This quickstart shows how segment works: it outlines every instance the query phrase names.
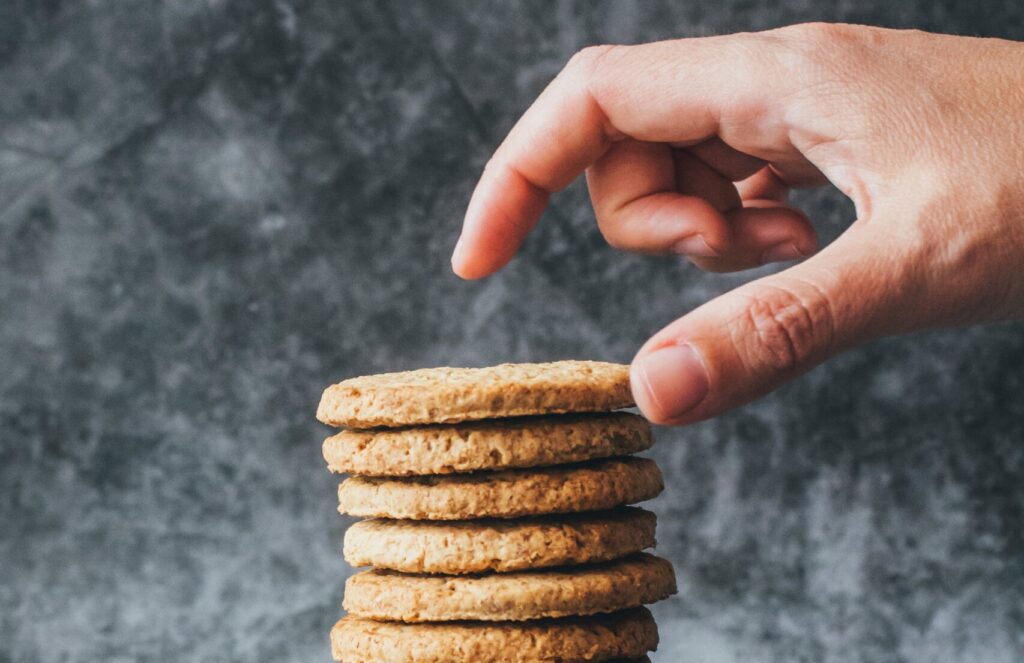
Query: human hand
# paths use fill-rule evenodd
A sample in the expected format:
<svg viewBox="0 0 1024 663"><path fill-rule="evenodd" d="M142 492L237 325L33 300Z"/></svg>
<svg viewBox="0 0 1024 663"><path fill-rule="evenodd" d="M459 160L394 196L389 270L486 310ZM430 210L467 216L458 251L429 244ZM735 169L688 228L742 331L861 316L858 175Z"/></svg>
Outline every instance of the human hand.
<svg viewBox="0 0 1024 663"><path fill-rule="evenodd" d="M633 395L644 414L656 423L681 424L707 418L763 394L848 347L877 337L933 327L1008 319L1024 315L1024 44L845 25L809 24L758 33L623 46L595 46L579 52L522 117L489 162L474 192L452 262L457 275L476 279L497 271L511 259L543 210L550 194L565 187L585 170L598 225L610 245L629 251L682 254L707 271L737 271L767 262L810 257L784 271L747 284L701 306L654 335L638 352L632 367ZM816 254L816 233L803 214L785 203L788 189L831 182L854 201L858 219L834 242Z"/></svg>

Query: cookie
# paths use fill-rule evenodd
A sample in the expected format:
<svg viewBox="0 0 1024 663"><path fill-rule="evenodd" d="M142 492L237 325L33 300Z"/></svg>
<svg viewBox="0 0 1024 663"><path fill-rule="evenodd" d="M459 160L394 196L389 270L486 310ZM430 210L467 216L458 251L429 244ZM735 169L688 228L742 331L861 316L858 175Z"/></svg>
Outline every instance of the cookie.
<svg viewBox="0 0 1024 663"><path fill-rule="evenodd" d="M641 417L626 412L604 415L568 415L557 417L518 418L458 424L369 431L347 430L328 438L323 445L323 454L332 472L373 476L410 476L557 465L635 453L649 448L654 443L650 425Z"/></svg>
<svg viewBox="0 0 1024 663"><path fill-rule="evenodd" d="M350 577L346 583L343 607L349 614L378 620L407 622L476 620L481 621L519 621L613 612L659 601L677 592L672 565L666 560L644 553L636 555L609 563L567 568L467 576L413 575L378 569L361 572Z"/></svg>
<svg viewBox="0 0 1024 663"><path fill-rule="evenodd" d="M604 510L653 498L663 490L663 480L657 465L651 460L633 457L623 457L573 465L456 475L402 478L351 477L339 485L339 512L355 516L421 520L462 520L476 518L513 518L536 515Z"/></svg>
<svg viewBox="0 0 1024 663"><path fill-rule="evenodd" d="M634 405L629 386L629 366L589 361L561 361L544 364L507 364L484 368L434 368L353 378L331 386L323 392L316 417L325 424L353 428L392 427L531 415L609 411Z"/></svg>
<svg viewBox="0 0 1024 663"><path fill-rule="evenodd" d="M607 561L627 556L655 545L656 518L653 513L637 508L623 507L615 511L529 518L520 520L422 521L375 519L358 522L349 528L344 538L344 557L353 567L370 566L408 573L462 574L488 572L506 572Z"/></svg>
<svg viewBox="0 0 1024 663"><path fill-rule="evenodd" d="M581 619L574 618L521 623L496 623L462 622L410 624L377 621L350 616L339 621L330 632L333 659L347 663L449 663L453 661L487 661L493 663L534 663L540 661L567 663L610 663L617 659L643 658L647 652L656 650L658 642L657 627L650 612L642 607L631 611Z"/></svg>

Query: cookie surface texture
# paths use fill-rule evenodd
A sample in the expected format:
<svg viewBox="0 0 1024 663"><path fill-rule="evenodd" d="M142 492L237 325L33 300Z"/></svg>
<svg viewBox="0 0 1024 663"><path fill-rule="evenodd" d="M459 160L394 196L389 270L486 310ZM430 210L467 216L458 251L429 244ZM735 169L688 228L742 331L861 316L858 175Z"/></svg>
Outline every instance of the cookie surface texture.
<svg viewBox="0 0 1024 663"><path fill-rule="evenodd" d="M649 459L624 457L556 467L442 476L402 478L381 478L355 476L343 481L339 487L339 512L355 516L421 520L462 520L474 518L513 518L526 516L606 510L651 499L663 491L663 479L657 465Z"/></svg>
<svg viewBox="0 0 1024 663"><path fill-rule="evenodd" d="M506 364L484 368L433 368L352 378L331 386L323 392L316 417L325 424L353 428L391 427L534 415L610 411L634 405L629 384L629 366L591 361L560 361L543 364Z"/></svg>
<svg viewBox="0 0 1024 663"><path fill-rule="evenodd" d="M530 518L522 520L422 521L372 519L353 524L345 534L344 557L353 567L370 566L408 573L462 574L488 572L505 572L607 561L630 555L655 545L656 518L653 513L637 508L623 507L614 511Z"/></svg>
<svg viewBox="0 0 1024 663"><path fill-rule="evenodd" d="M345 587L344 608L349 614L367 618L407 623L468 620L495 621L520 621L614 612L656 602L676 593L676 579L671 565L667 560L645 553L608 563L561 569L464 576L412 575L376 569L350 576Z"/></svg>
<svg viewBox="0 0 1024 663"><path fill-rule="evenodd" d="M339 473L373 476L403 476L445 474L484 470L548 466L630 454L648 449L653 443L651 427L642 417L628 413L519 418L448 425L373 430L346 430L326 439L323 445L323 454L330 470Z"/></svg>
<svg viewBox="0 0 1024 663"><path fill-rule="evenodd" d="M486 661L494 663L535 663L539 661L558 661L564 663L592 663L641 658L658 647L658 633L654 620L648 609L641 608L621 613L580 619L546 620L538 622L508 623L465 622L410 624L376 621L349 616L338 622L331 631L332 654L335 660L347 663L449 663L453 661Z"/></svg>

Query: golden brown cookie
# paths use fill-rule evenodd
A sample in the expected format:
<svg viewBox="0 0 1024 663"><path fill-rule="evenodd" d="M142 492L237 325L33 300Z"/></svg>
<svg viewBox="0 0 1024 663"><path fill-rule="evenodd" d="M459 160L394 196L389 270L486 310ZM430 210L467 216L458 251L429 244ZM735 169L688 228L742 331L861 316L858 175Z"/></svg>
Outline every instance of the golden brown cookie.
<svg viewBox="0 0 1024 663"><path fill-rule="evenodd" d="M345 533L344 558L353 566L370 566L408 573L428 573L455 574L515 571L607 561L630 555L655 545L656 518L653 513L637 508L623 507L614 511L529 518L520 520L424 521L373 519L356 523Z"/></svg>
<svg viewBox="0 0 1024 663"><path fill-rule="evenodd" d="M351 477L339 485L339 512L355 516L421 520L461 520L477 518L513 518L536 515L604 510L653 498L663 490L662 476L654 461L633 457L623 457L573 465L456 475L402 478Z"/></svg>
<svg viewBox="0 0 1024 663"><path fill-rule="evenodd" d="M648 449L654 442L650 426L642 417L626 413L521 418L371 431L347 430L328 438L323 445L323 456L333 472L374 476L402 476L444 474L483 470L548 466L630 454Z"/></svg>
<svg viewBox="0 0 1024 663"><path fill-rule="evenodd" d="M668 561L646 553L603 564L496 574L456 576L399 573L392 571L375 569L352 575L345 584L344 608L349 614L378 620L407 622L475 620L482 621L519 621L613 612L659 601L677 592L674 571Z"/></svg>
<svg viewBox="0 0 1024 663"><path fill-rule="evenodd" d="M581 412L602 412L632 406L628 366L594 361L561 361L545 364L507 364L484 368L434 368L353 378L331 386L324 391L316 417L326 424L356 428L390 427L520 416Z"/></svg>
<svg viewBox="0 0 1024 663"><path fill-rule="evenodd" d="M331 631L332 654L335 660L347 663L450 663L454 661L486 661L490 663L535 663L539 661L566 663L609 663L617 659L641 658L658 647L657 627L650 612L642 607L631 611L580 619L543 620L536 622L503 623L461 622L411 624L377 621L350 616L342 618Z"/></svg>

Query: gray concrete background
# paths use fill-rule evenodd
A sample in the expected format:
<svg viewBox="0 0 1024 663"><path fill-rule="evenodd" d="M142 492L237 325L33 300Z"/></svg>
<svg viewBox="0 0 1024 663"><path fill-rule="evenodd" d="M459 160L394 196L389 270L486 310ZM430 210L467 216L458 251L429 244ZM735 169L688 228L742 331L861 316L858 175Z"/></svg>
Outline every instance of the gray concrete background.
<svg viewBox="0 0 1024 663"><path fill-rule="evenodd" d="M500 276L472 285L453 278L446 263L474 178L506 129L573 52L583 45L758 29L817 17L1022 39L1024 8L1017 2L809 2L352 2L322 1L82 2L0 1L0 662L327 661L326 633L337 616L346 568L338 552L345 521L334 512L334 480L322 467L314 410L322 386L352 374L425 366L584 357L626 361L651 331L752 275L710 276L672 260L621 255L603 245L579 185L559 197L519 259ZM668 491L651 505L660 515L660 550L677 564L683 592L656 608L663 632L659 662L819 661L881 663L1024 661L1024 330L1007 325L882 341L849 353L756 404L701 425L661 432L655 455L669 479ZM852 207L832 191L802 196L825 238L835 237L851 219Z"/></svg>

